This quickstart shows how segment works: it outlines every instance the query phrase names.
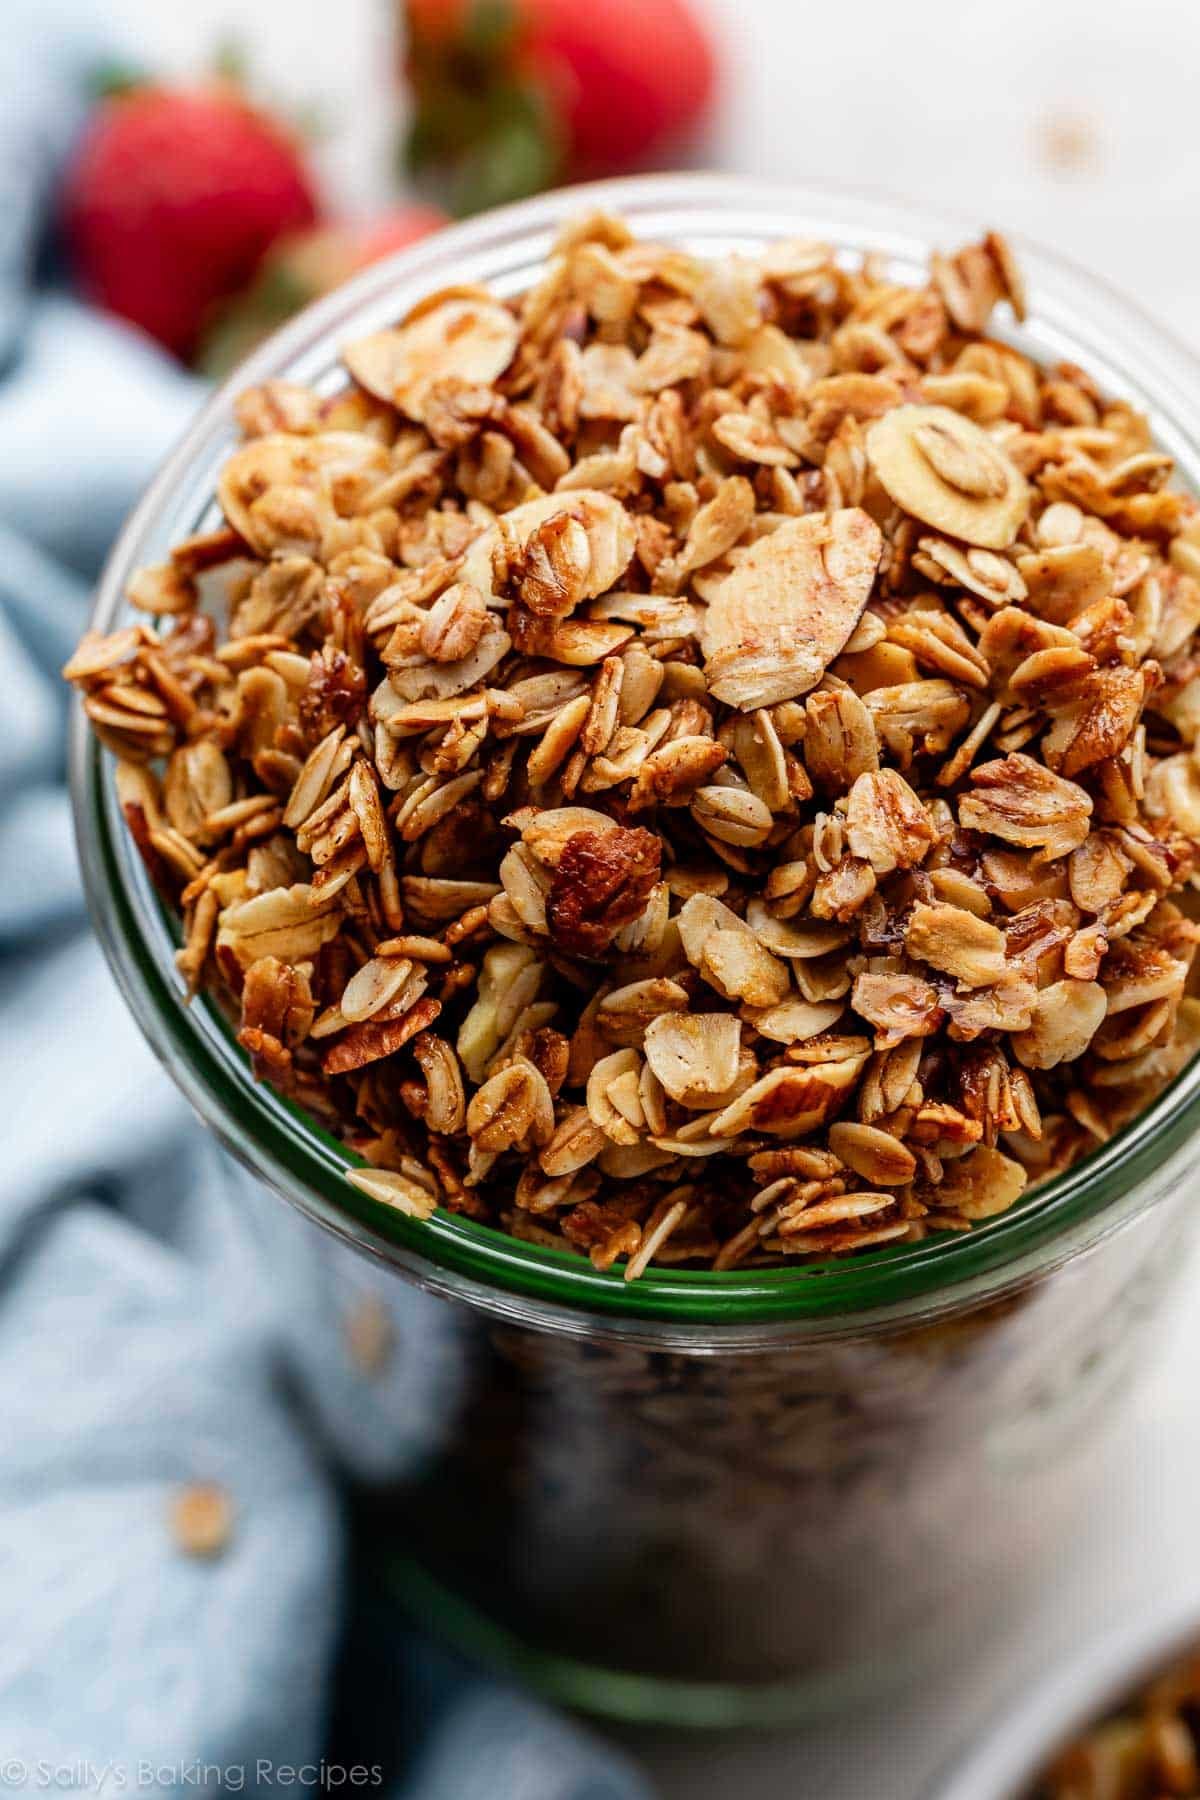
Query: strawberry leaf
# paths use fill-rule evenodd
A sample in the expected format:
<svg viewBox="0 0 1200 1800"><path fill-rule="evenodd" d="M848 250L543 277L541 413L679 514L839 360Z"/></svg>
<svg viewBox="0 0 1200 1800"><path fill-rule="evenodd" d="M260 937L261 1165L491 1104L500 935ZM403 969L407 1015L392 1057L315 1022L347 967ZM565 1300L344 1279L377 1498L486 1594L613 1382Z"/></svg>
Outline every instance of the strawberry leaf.
<svg viewBox="0 0 1200 1800"><path fill-rule="evenodd" d="M86 87L89 97L99 100L120 96L149 85L151 78L147 70L134 64L120 61L111 61L99 64L87 74Z"/></svg>

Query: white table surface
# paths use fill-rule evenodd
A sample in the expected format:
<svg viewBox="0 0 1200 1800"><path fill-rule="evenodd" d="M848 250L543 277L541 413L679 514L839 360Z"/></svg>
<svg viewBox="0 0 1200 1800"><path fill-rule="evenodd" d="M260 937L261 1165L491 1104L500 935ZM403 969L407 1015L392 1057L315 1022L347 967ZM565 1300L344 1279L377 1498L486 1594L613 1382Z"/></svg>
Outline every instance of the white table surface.
<svg viewBox="0 0 1200 1800"><path fill-rule="evenodd" d="M728 87L708 161L714 167L883 191L1040 239L1107 275L1200 348L1200 104L1197 99L1200 9L1179 0L1143 0L1127 9L1086 0L1018 0L988 8L953 0L822 5L811 0L707 0L706 8L727 44ZM826 1727L735 1740L638 1738L634 1751L670 1800L920 1800L939 1765L1015 1690L1079 1641L1190 1583L1200 1599L1200 1551L1194 1524L1200 1475L1200 1427L1194 1395L1200 1359L1200 1270L1198 1265L1163 1361L1132 1409L1113 1477L1086 1514L1040 1604L1013 1630L991 1636L981 1619L978 1655L902 1714L887 1706ZM141 36L147 62L187 68L227 37L243 43L264 92L294 107L318 106L326 129L318 159L328 193L348 208L368 209L387 196L396 124L388 0L208 0L109 0ZM331 55L330 19L341 36Z"/></svg>

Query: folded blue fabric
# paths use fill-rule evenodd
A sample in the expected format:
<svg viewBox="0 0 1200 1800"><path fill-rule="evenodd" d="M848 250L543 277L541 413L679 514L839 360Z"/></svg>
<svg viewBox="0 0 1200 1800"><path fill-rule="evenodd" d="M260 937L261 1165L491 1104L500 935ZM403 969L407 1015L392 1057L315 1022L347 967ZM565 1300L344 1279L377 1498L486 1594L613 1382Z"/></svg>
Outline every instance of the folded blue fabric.
<svg viewBox="0 0 1200 1800"><path fill-rule="evenodd" d="M538 1705L406 1637L393 1607L378 1602L347 1636L349 1557L341 1496L344 1481L398 1480L420 1468L435 1418L449 1410L460 1374L446 1309L345 1252L240 1173L200 1131L145 1049L86 930L62 780L67 699L56 674L86 619L89 582L122 516L194 409L203 390L145 340L31 279L55 169L79 117L85 72L96 57L88 5L7 0L0 52L0 656L7 713L0 751L0 1082L10 1120L0 1181L0 1781L9 1789L71 1786L102 1792L277 1791L293 1768L332 1754L327 1738L343 1640L357 1659L355 1719L394 1793L419 1800L638 1800L648 1789L626 1761ZM233 1533L224 1554L206 1560L182 1556L169 1528L170 1496L191 1481L220 1483L233 1501ZM366 1299L392 1313L397 1354L370 1376L348 1355L344 1321ZM334 1749L342 1765L361 1758L344 1735Z"/></svg>

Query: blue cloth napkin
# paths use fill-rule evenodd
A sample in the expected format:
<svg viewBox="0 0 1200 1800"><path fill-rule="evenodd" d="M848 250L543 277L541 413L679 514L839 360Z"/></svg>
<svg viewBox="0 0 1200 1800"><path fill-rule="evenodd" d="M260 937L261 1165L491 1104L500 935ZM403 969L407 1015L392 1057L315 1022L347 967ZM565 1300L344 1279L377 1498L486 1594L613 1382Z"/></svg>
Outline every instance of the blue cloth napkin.
<svg viewBox="0 0 1200 1800"><path fill-rule="evenodd" d="M412 1800L644 1800L648 1790L630 1765L578 1728L410 1637L385 1599L353 1606L344 1487L415 1473L460 1377L446 1309L344 1251L239 1172L198 1128L140 1040L86 928L63 784L63 734L69 703L56 674L87 617L90 581L121 518L202 397L203 388L142 338L33 279L57 167L81 116L87 70L100 54L86 0L6 0L0 51L0 659L6 708L0 747L0 1080L7 1118L0 1190L0 1785L9 1791L270 1792L313 1785L320 1757L368 1768L367 1786ZM218 1483L232 1502L232 1532L224 1553L206 1560L182 1554L169 1526L172 1496L191 1482ZM389 1313L396 1353L371 1375L349 1354L346 1319L364 1306Z"/></svg>

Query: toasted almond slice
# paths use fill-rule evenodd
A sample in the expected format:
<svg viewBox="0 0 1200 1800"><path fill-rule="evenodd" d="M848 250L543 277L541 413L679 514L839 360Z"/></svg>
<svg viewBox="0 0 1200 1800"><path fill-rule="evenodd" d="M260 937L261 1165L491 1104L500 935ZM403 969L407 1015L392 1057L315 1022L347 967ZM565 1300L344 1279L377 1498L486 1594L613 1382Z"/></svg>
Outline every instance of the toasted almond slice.
<svg viewBox="0 0 1200 1800"><path fill-rule="evenodd" d="M346 1171L346 1178L349 1183L373 1199L390 1206L410 1217L423 1221L428 1220L437 1209L437 1196L414 1180L395 1171L379 1169L351 1169Z"/></svg>
<svg viewBox="0 0 1200 1800"><path fill-rule="evenodd" d="M772 1006L783 1000L789 988L789 978L786 966L761 945L753 934L743 928L736 931L717 929L706 939L699 967L700 974L726 998L753 1006Z"/></svg>
<svg viewBox="0 0 1200 1800"><path fill-rule="evenodd" d="M910 912L905 935L905 943L910 955L953 977L962 986L972 988L991 986L1002 980L1007 968L1005 935L997 926L962 908L946 903L931 904L920 902Z"/></svg>
<svg viewBox="0 0 1200 1800"><path fill-rule="evenodd" d="M431 389L439 382L453 378L469 384L491 385L503 373L514 355L520 335L517 319L499 302L471 297L455 297L422 314L404 326L375 333L346 347L341 358L354 379L373 396L395 406L411 418L423 423Z"/></svg>
<svg viewBox="0 0 1200 1800"><path fill-rule="evenodd" d="M552 1137L541 1152L540 1163L543 1172L553 1179L572 1174L584 1167L610 1145L610 1141L602 1130L591 1119L586 1106L577 1106L570 1109L561 1119Z"/></svg>
<svg viewBox="0 0 1200 1800"><path fill-rule="evenodd" d="M844 1163L864 1180L883 1187L902 1186L913 1179L917 1167L916 1156L891 1133L871 1125L848 1121L840 1121L830 1125L828 1136L830 1148Z"/></svg>
<svg viewBox="0 0 1200 1800"><path fill-rule="evenodd" d="M609 1101L616 1110L636 1131L645 1129L646 1122L639 1095L639 1075L635 1069L625 1072L609 1083L607 1091Z"/></svg>
<svg viewBox="0 0 1200 1800"><path fill-rule="evenodd" d="M328 481L340 475L382 473L388 468L388 449L362 432L333 431L314 435L273 434L253 439L234 452L225 464L218 480L218 499L228 522L258 554L270 556L281 544L275 525L266 526L255 508L273 489L315 489L323 479Z"/></svg>
<svg viewBox="0 0 1200 1800"><path fill-rule="evenodd" d="M948 407L907 404L892 409L872 424L866 436L867 454L875 474L891 499L915 518L973 546L1000 550L1012 545L1029 509L1029 490L1024 477L1002 448L979 426Z"/></svg>
<svg viewBox="0 0 1200 1800"><path fill-rule="evenodd" d="M499 871L507 899L522 924L532 931L544 934L547 930L545 903L550 880L538 866L528 849L523 844L513 845L501 861Z"/></svg>
<svg viewBox="0 0 1200 1800"><path fill-rule="evenodd" d="M689 1001L686 989L667 977L659 976L632 982L612 991L601 1000L596 1015L597 1029L612 1043L628 1047L640 1045L649 1026L666 1014L687 1012Z"/></svg>
<svg viewBox="0 0 1200 1800"><path fill-rule="evenodd" d="M1024 1067L1045 1070L1076 1059L1084 1053L1105 1018L1107 999L1104 989L1098 982L1066 978L1052 983L1038 993L1032 1024L1027 1030L1014 1033L1011 1039L1013 1052Z"/></svg>
<svg viewBox="0 0 1200 1800"><path fill-rule="evenodd" d="M770 913L763 901L755 898L747 906L747 923L759 941L777 956L805 960L821 957L843 946L848 938L848 931L839 925L820 921L791 922L779 919Z"/></svg>
<svg viewBox="0 0 1200 1800"><path fill-rule="evenodd" d="M430 1032L415 1036L410 1048L425 1078L426 1085L425 1124L430 1131L445 1135L461 1131L465 1121L465 1096L461 1070L455 1052L446 1041Z"/></svg>
<svg viewBox="0 0 1200 1800"><path fill-rule="evenodd" d="M540 653L550 659L570 667L589 667L620 651L633 635L634 628L577 618L560 621L548 632L539 644Z"/></svg>
<svg viewBox="0 0 1200 1800"><path fill-rule="evenodd" d="M273 954L292 964L315 955L322 946L338 933L341 925L340 907L310 885L301 883L271 890L227 906L220 915L217 942L218 949L228 949L243 970L259 958Z"/></svg>
<svg viewBox="0 0 1200 1800"><path fill-rule="evenodd" d="M802 694L813 688L854 631L869 599L882 548L882 536L876 523L859 508L844 508L828 516L814 514L787 521L753 545L713 594L700 631L709 689L718 699L743 711L756 710Z"/></svg>
<svg viewBox="0 0 1200 1800"><path fill-rule="evenodd" d="M62 669L64 680L82 683L114 671L119 667L134 660L141 650L157 640L142 624L124 627L107 637L90 630L84 634L72 656Z"/></svg>
<svg viewBox="0 0 1200 1800"><path fill-rule="evenodd" d="M699 967L707 939L716 930L745 931L749 929L736 913L717 898L701 892L689 897L680 912L677 922L685 955L693 966Z"/></svg>
<svg viewBox="0 0 1200 1800"><path fill-rule="evenodd" d="M405 958L374 957L361 966L346 984L340 1003L342 1018L349 1023L358 1023L372 1017L397 996L412 972L412 961Z"/></svg>
<svg viewBox="0 0 1200 1800"><path fill-rule="evenodd" d="M1008 1209L1020 1197L1028 1181L1027 1172L1021 1165L992 1147L980 1143L966 1155L947 1162L943 1178L936 1191L938 1208L951 1209L972 1220L991 1217Z"/></svg>
<svg viewBox="0 0 1200 1800"><path fill-rule="evenodd" d="M682 1104L693 1104L711 1096L720 1095L733 1086L738 1073L741 1022L731 1014L664 1013L652 1021L645 1033L645 1056L650 1067L669 1095Z"/></svg>
<svg viewBox="0 0 1200 1800"><path fill-rule="evenodd" d="M821 1034L835 1025L846 1008L843 1000L813 1003L795 996L760 1011L751 1009L749 1016L756 1030L763 1036L782 1044L801 1042Z"/></svg>
<svg viewBox="0 0 1200 1800"><path fill-rule="evenodd" d="M459 918L471 908L483 906L501 891L495 883L417 876L404 876L402 882L402 893L407 906L421 919L438 923Z"/></svg>
<svg viewBox="0 0 1200 1800"><path fill-rule="evenodd" d="M640 1063L637 1051L631 1048L622 1048L601 1059L594 1065L586 1085L587 1110L592 1121L612 1142L630 1147L638 1142L638 1131L609 1098L609 1087L628 1074L637 1075Z"/></svg>
<svg viewBox="0 0 1200 1800"><path fill-rule="evenodd" d="M586 832L603 835L616 829L616 821L607 815L586 807L562 807L542 810L527 818L523 814L510 816L520 820L524 845L541 864L550 869L556 868L570 839L578 833Z"/></svg>
<svg viewBox="0 0 1200 1800"><path fill-rule="evenodd" d="M316 746L305 761L293 786L281 823L291 830L298 830L326 797L331 787L345 732L344 725L336 725Z"/></svg>

